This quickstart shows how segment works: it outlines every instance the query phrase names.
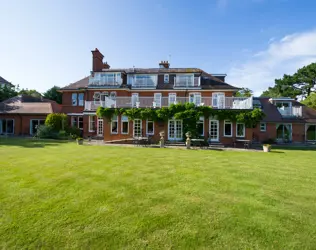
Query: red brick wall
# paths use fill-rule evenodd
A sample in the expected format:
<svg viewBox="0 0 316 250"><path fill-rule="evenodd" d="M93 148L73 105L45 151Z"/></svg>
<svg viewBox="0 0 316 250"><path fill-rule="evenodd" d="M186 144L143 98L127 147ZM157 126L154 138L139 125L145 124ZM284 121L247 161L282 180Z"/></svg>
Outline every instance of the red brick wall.
<svg viewBox="0 0 316 250"><path fill-rule="evenodd" d="M21 115L13 114L1 114L0 117L0 119L14 119L14 135L30 135L30 120L33 119L46 119L46 115L26 115L24 114L20 116Z"/></svg>
<svg viewBox="0 0 316 250"><path fill-rule="evenodd" d="M129 132L127 135L121 134L121 118L119 115L118 120L118 128L119 134L111 134L111 123L104 119L104 140L107 141L124 139L133 137L133 121L129 121ZM232 133L233 132L232 137L224 137L224 121L219 121L219 141L224 144L228 145L232 145L234 137L237 140L236 135L236 123L233 123ZM158 132L165 131L165 139L168 140L168 122L154 122L154 130L153 141L159 141L160 137ZM205 119L204 124L204 137L207 139L209 135L209 119ZM253 133L253 129L249 128L245 128L245 137L239 139L246 139L251 140ZM144 119L142 122L142 136L146 136L146 122Z"/></svg>
<svg viewBox="0 0 316 250"><path fill-rule="evenodd" d="M84 106L72 106L72 93L81 93L84 91L74 91L72 92L63 92L62 99L62 113L82 113L84 109ZM85 100L86 98L86 92L84 98Z"/></svg>

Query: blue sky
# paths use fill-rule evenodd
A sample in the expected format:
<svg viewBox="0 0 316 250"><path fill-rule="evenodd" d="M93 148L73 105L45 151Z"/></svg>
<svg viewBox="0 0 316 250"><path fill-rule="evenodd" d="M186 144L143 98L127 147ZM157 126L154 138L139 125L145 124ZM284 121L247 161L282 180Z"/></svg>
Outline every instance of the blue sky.
<svg viewBox="0 0 316 250"><path fill-rule="evenodd" d="M97 47L104 55L111 67L157 67L159 60L167 60L171 54L171 67L198 67L210 73L228 73L227 82L233 85L249 87L258 94L274 83L274 78L280 78L285 73L293 73L297 68L316 60L316 24L314 12L316 8L316 1L280 0L231 0L185 1L169 0L155 1L149 0L80 1L65 0L43 1L13 1L0 0L1 13L0 18L1 45L0 50L0 76L23 88L36 89L42 92L54 85L63 86L87 76L91 68L91 50Z"/></svg>

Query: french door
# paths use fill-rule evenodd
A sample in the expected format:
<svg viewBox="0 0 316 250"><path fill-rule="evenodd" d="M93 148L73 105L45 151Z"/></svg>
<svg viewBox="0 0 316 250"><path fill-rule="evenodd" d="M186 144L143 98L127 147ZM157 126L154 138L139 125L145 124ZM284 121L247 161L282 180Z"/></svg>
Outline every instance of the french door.
<svg viewBox="0 0 316 250"><path fill-rule="evenodd" d="M14 119L0 119L0 134L13 134L14 132Z"/></svg>
<svg viewBox="0 0 316 250"><path fill-rule="evenodd" d="M38 126L43 125L45 124L45 120L43 119L31 119L30 122L30 135L32 135L36 134L38 127Z"/></svg>
<svg viewBox="0 0 316 250"><path fill-rule="evenodd" d="M219 121L217 120L210 120L209 129L209 139L212 141L219 141Z"/></svg>
<svg viewBox="0 0 316 250"><path fill-rule="evenodd" d="M183 128L182 124L182 120L169 120L168 125L168 139L171 140L182 140L183 138L183 131L182 133Z"/></svg>
<svg viewBox="0 0 316 250"><path fill-rule="evenodd" d="M103 119L98 119L97 124L97 136L103 136Z"/></svg>

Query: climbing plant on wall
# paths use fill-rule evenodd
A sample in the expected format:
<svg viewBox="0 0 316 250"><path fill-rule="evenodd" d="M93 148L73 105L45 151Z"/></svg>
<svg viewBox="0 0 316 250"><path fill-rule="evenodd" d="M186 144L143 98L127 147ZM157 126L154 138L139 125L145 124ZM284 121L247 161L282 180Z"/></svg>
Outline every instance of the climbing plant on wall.
<svg viewBox="0 0 316 250"><path fill-rule="evenodd" d="M248 110L225 110L213 109L207 106L196 106L192 103L187 103L185 104L174 104L169 107L163 107L158 109L144 108L130 108L128 109L108 108L98 107L97 113L98 117L104 117L110 122L113 115L125 115L131 120L137 119L159 121L166 121L170 119L178 119L183 121L183 132L185 133L189 131L192 133L192 136L197 136L197 122L201 116L206 117L211 117L209 116L217 117L218 120L229 120L233 122L238 122L245 123L245 126L249 128L254 127L261 121L265 114L260 109Z"/></svg>

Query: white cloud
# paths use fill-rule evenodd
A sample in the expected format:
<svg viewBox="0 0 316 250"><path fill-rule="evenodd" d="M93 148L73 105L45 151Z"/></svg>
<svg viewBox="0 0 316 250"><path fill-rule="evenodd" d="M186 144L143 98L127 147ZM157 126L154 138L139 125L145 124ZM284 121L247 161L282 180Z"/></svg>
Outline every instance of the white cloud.
<svg viewBox="0 0 316 250"><path fill-rule="evenodd" d="M316 30L308 32L291 34L284 37L278 41L269 39L271 40L266 50L257 52L252 55L245 61L235 62L234 65L238 65L231 68L228 72L228 82L233 85L250 88L258 95L269 87L274 85L274 79L280 78L285 74L293 74L298 68L316 61Z"/></svg>

